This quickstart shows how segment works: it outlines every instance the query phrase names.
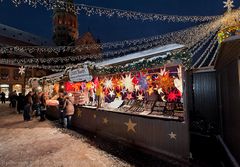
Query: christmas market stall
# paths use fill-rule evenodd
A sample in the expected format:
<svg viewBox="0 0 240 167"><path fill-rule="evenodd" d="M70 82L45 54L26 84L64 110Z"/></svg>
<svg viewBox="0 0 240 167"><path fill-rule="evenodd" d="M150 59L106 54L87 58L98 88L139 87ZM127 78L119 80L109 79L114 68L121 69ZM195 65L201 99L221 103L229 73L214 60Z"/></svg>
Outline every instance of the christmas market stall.
<svg viewBox="0 0 240 167"><path fill-rule="evenodd" d="M75 111L72 121L73 127L85 130L94 133L135 146L140 149L150 151L154 153L167 155L180 160L188 161L189 155L189 134L185 82L186 70L190 60L189 55L182 51L183 45L173 44L168 45L134 53L104 61L94 63L88 62L69 67L63 72L41 78L37 81L42 85L44 92L48 94L48 108L47 115L57 119L59 118L59 114L57 110L58 104L58 92L63 92L74 99Z"/></svg>
<svg viewBox="0 0 240 167"><path fill-rule="evenodd" d="M33 92L44 92L46 99L48 111L47 109L47 115L50 117L54 118L58 118L59 117L58 110L58 102L57 98L59 97L59 92L63 92L64 90L63 80L64 78L64 72L61 72L57 73L42 77L43 78L30 78L28 82L28 84Z"/></svg>
<svg viewBox="0 0 240 167"><path fill-rule="evenodd" d="M69 78L69 82L65 82L64 87L66 92L74 97L76 108L74 116L72 120L74 127L86 130L110 138L123 141L126 143L137 146L144 149L163 154L183 160L188 160L189 154L189 138L188 123L185 92L185 71L189 58L187 54L173 51L184 46L175 44L169 47L161 48L156 48L132 54L102 62L68 69Z"/></svg>

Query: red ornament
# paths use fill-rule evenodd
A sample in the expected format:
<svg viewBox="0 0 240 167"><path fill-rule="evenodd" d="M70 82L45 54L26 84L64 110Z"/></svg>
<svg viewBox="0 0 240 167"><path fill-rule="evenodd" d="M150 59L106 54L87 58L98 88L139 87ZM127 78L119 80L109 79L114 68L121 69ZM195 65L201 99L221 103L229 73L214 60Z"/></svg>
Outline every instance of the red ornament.
<svg viewBox="0 0 240 167"><path fill-rule="evenodd" d="M65 85L65 89L67 92L72 91L73 91L74 87L73 89L73 83L69 82L66 82Z"/></svg>
<svg viewBox="0 0 240 167"><path fill-rule="evenodd" d="M136 85L138 85L139 81L137 77L135 75L132 80L132 82Z"/></svg>
<svg viewBox="0 0 240 167"><path fill-rule="evenodd" d="M174 92L170 92L168 95L168 99L167 97L168 101L176 101L176 100L178 96L179 95Z"/></svg>

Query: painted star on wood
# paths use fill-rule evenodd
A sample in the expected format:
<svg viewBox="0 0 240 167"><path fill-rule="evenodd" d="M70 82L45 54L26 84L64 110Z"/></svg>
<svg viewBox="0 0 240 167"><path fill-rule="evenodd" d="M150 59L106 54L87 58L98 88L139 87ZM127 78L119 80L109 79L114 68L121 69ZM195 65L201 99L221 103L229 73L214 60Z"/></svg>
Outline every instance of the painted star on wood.
<svg viewBox="0 0 240 167"><path fill-rule="evenodd" d="M168 134L170 137L170 139L175 139L176 141L176 137L177 135L175 133L171 132L172 133Z"/></svg>
<svg viewBox="0 0 240 167"><path fill-rule="evenodd" d="M82 112L83 111L79 110L77 112L77 117L81 117L82 116Z"/></svg>
<svg viewBox="0 0 240 167"><path fill-rule="evenodd" d="M128 132L133 131L135 134L136 132L135 127L137 124L138 123L133 123L131 119L129 119L128 122L123 123L127 126L127 130Z"/></svg>
<svg viewBox="0 0 240 167"><path fill-rule="evenodd" d="M224 7L225 8L227 8L227 11L230 12L231 12L231 11L234 6L233 3L235 2L232 0L228 0L223 2L225 4Z"/></svg>
<svg viewBox="0 0 240 167"><path fill-rule="evenodd" d="M22 65L19 69L19 72L22 76L25 72L25 69Z"/></svg>
<svg viewBox="0 0 240 167"><path fill-rule="evenodd" d="M107 118L105 116L103 119L103 124L107 124L109 122Z"/></svg>

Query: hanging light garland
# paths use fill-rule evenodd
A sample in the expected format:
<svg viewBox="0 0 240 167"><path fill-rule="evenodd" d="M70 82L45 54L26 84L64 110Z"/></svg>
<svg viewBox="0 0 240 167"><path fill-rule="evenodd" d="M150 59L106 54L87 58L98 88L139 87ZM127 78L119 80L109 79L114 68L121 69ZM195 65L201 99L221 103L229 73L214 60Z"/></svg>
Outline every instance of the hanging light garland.
<svg viewBox="0 0 240 167"><path fill-rule="evenodd" d="M109 51L104 53L88 55L71 56L65 57L60 57L40 58L42 57L36 58L30 58L14 59L4 58L0 60L0 63L5 64L19 65L26 64L38 64L45 63L50 64L55 63L66 63L76 61L82 61L88 59L97 60L95 59L110 58L114 57L135 51L139 51L157 46L164 45L171 43L177 43L186 45L187 49L191 47L203 39L210 34L214 33L218 27L212 23L205 24L193 27L183 30L170 33L163 35L156 36L148 38L144 38L136 40L131 40L113 43L108 43L104 46L115 47L121 43L135 44L127 49L121 49L114 51ZM38 47L22 47L17 46L13 47L4 47L0 48L0 53L4 54L5 53L14 52L12 51L19 52L27 52L29 49L31 53L33 50L39 52L46 51L50 53L55 52L59 52L65 49L70 50L75 48L73 47L50 47L46 48ZM145 44L140 45L136 45L136 43L140 43L144 41ZM91 48L91 46L88 47Z"/></svg>
<svg viewBox="0 0 240 167"><path fill-rule="evenodd" d="M62 0L12 0L12 1L16 7L20 5L21 4L27 4L31 6L36 8L38 4L39 5L43 6L50 10L57 8L68 11L68 12L72 12L76 14L82 13L88 16L95 15L101 16L105 16L109 18L112 17L125 18L128 20L132 20L153 21L158 21L179 22L205 22L215 20L219 18L221 16L187 16L169 15L163 14L149 13L145 13L133 11L126 10L116 9L107 8L94 6L83 4L76 4L68 2L66 2ZM3 0L1 0L2 3Z"/></svg>
<svg viewBox="0 0 240 167"><path fill-rule="evenodd" d="M218 41L217 40L217 36L215 36L211 41L210 43L201 55L193 65L192 68L196 68L194 67L199 63L201 59L207 55L210 55L207 53L211 53L212 50L215 45Z"/></svg>

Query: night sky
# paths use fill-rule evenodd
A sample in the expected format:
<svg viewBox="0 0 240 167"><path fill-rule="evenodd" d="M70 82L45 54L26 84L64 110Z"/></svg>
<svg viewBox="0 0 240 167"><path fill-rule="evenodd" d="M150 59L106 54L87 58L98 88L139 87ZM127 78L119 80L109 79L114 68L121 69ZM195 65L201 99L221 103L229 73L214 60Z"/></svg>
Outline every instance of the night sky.
<svg viewBox="0 0 240 167"><path fill-rule="evenodd" d="M95 38L99 38L102 42L115 41L129 39L134 39L162 34L195 25L194 23L172 23L156 21L152 22L146 21L145 22L132 20L128 21L125 19L120 19L116 17L109 18L105 17L93 16L89 17L83 14L78 15L79 25L79 31L80 35L89 30L92 32ZM75 3L85 3L85 4L111 8L123 9L149 13L157 13L173 15L221 15L226 9L223 8L223 2L220 0L198 0L200 1L192 0L75 0ZM0 5L0 23L15 27L20 29L46 38L51 40L52 34L52 11L48 11L43 7L39 6L36 9L23 4L16 8L10 0L4 0ZM240 1L234 1L234 5L239 8Z"/></svg>

